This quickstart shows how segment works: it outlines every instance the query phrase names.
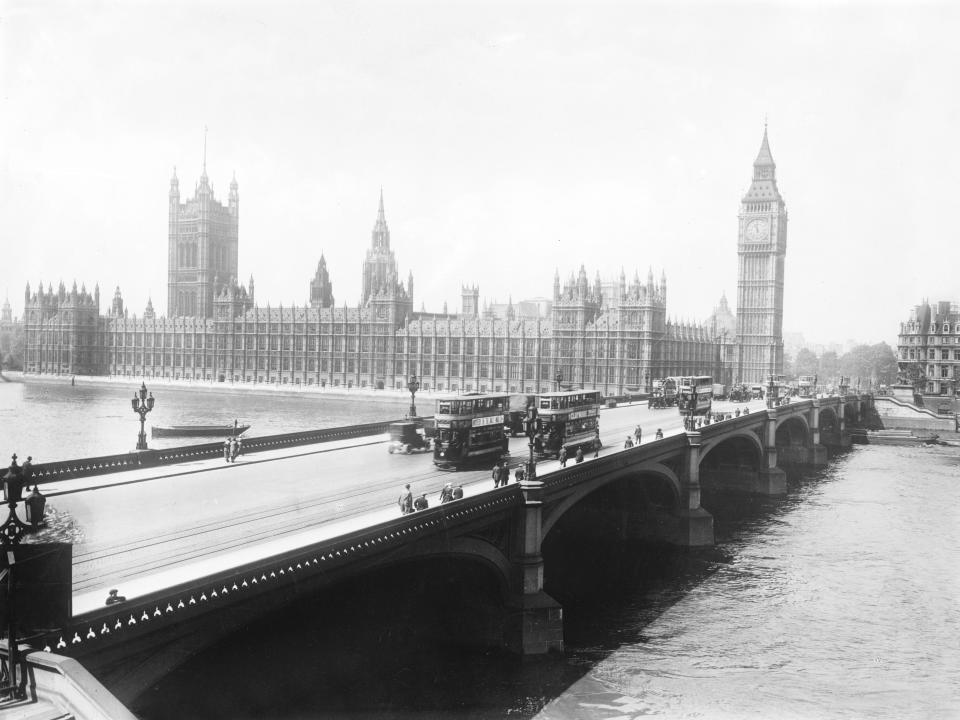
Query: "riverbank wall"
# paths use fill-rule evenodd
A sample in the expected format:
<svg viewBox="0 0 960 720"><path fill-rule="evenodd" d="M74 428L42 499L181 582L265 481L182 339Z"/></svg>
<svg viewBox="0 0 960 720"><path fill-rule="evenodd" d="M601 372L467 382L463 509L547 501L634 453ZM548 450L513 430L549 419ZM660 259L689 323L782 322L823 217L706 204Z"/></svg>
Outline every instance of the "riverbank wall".
<svg viewBox="0 0 960 720"><path fill-rule="evenodd" d="M921 430L948 433L955 433L959 431L957 414L942 415L926 408L922 408L894 397L884 396L874 397L874 406L882 428L887 429Z"/></svg>
<svg viewBox="0 0 960 720"><path fill-rule="evenodd" d="M410 394L407 390L387 389L377 389L368 387L320 386L256 383L237 383L165 378L72 375L28 374L8 371L5 375L9 381L41 384L84 385L139 388L143 382L152 391L159 386L201 392L225 393L241 395L254 394L265 396L309 397L328 397L363 400L370 399L409 406ZM425 400L449 394L430 391L418 391L416 398Z"/></svg>

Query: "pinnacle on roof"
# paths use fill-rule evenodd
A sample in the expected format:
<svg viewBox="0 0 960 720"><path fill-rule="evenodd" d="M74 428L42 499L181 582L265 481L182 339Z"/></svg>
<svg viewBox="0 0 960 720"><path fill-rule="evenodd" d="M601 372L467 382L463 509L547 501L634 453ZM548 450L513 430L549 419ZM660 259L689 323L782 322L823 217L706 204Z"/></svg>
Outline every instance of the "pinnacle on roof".
<svg viewBox="0 0 960 720"><path fill-rule="evenodd" d="M765 122L764 133L760 150L756 159L754 162L754 166L771 166L775 167L775 163L772 157L768 141L767 126Z"/></svg>
<svg viewBox="0 0 960 720"><path fill-rule="evenodd" d="M204 132L204 140L203 153L202 170L201 181L206 181L207 179L206 163L207 147L207 128L205 125Z"/></svg>

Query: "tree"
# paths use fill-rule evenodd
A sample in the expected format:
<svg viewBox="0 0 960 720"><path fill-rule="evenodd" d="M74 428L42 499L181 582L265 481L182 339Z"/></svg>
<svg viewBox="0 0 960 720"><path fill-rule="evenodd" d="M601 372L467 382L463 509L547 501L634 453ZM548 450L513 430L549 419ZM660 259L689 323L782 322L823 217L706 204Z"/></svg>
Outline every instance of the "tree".
<svg viewBox="0 0 960 720"><path fill-rule="evenodd" d="M801 348L798 352L793 365L793 374L798 377L802 375L816 375L819 371L819 362L815 353L807 348Z"/></svg>
<svg viewBox="0 0 960 720"><path fill-rule="evenodd" d="M819 361L819 378L821 383L832 383L836 378L839 373L839 364L836 352L832 351L827 351L822 354Z"/></svg>
<svg viewBox="0 0 960 720"><path fill-rule="evenodd" d="M869 382L876 384L892 384L897 379L897 363L896 356L892 348L885 341L874 345L858 345L839 359L838 363L840 373L850 378L851 383L856 384L858 380L865 385Z"/></svg>

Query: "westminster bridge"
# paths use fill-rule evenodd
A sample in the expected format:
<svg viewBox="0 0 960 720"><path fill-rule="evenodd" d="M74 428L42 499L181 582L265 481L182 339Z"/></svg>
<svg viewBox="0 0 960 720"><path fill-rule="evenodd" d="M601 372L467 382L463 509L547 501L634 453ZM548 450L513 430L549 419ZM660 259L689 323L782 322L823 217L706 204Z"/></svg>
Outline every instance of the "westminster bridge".
<svg viewBox="0 0 960 720"><path fill-rule="evenodd" d="M497 592L479 599L460 596L455 602L484 602L487 621L469 640L532 655L563 649L563 610L544 590L543 540L560 525L570 534L598 522L613 524L622 538L640 538L690 547L713 545L713 518L700 504L701 488L776 496L786 494L786 465L825 466L829 449L849 446L848 426L859 421L872 397L853 395L792 402L665 436L624 450L616 442L632 424L610 422L620 410L604 410L604 451L578 464L540 463L536 479L492 489L488 472L450 474L435 471L426 454L418 465L408 456L386 456L380 427L324 431L310 442L304 435L250 439L238 465L216 464L217 444L154 453L38 466L37 480L55 506L65 505L91 529L92 541L74 547L73 614L69 625L33 639L33 647L77 659L126 703L195 653L265 615L345 581L401 566L444 561L483 576ZM465 498L401 517L392 503L404 482L434 493L447 481L465 479ZM111 492L118 501L143 490L138 502L151 504L153 511L132 518L98 508L116 503L90 499ZM271 497L296 492L297 515L282 514ZM297 460L316 468L312 473L290 471L291 447ZM123 601L105 605L108 588L120 588ZM217 497L235 499L216 519ZM151 529L151 518L159 514L170 529ZM254 481L253 492L238 479L243 468ZM522 457L526 438L514 442L514 458ZM169 502L149 493L165 490L179 499ZM153 466L136 465L137 457L152 457Z"/></svg>

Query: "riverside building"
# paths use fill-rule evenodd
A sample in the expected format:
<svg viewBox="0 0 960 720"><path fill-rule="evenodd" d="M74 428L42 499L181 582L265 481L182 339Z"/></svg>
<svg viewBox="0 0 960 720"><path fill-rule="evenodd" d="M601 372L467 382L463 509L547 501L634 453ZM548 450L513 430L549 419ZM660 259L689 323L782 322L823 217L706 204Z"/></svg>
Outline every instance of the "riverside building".
<svg viewBox="0 0 960 720"><path fill-rule="evenodd" d="M913 308L907 321L901 323L898 338L898 369L902 378L909 379L924 378L924 393L928 395L956 396L957 386L960 381L960 304L944 300L934 304L925 301Z"/></svg>
<svg viewBox="0 0 960 720"><path fill-rule="evenodd" d="M193 199L181 205L177 176L170 181L168 301L171 317L157 317L150 301L142 317L131 316L117 287L106 315L100 315L100 289L39 287L25 292L25 371L32 373L85 374L143 378L158 377L232 383L406 388L410 374L418 377L424 390L452 391L543 392L559 386L601 390L608 396L650 390L655 378L698 374L748 382L782 362L782 275L786 217L780 197L769 197L773 169L765 132L752 186L740 211L740 298L749 310L749 323L736 319L737 337L731 337L731 322L698 324L667 319L667 280L648 271L644 282L637 271L604 284L598 274L591 283L583 266L562 281L557 272L549 298L481 310L478 285L463 286L460 313L415 311L413 273L401 282L385 216L382 193L362 272L362 291L359 304L336 306L326 260L321 256L313 279L305 280L306 302L289 307L256 304L253 277L245 286L237 281L239 191L234 177L226 208L216 201L204 169ZM751 223L762 215L766 220L762 233ZM729 315L724 298L720 309Z"/></svg>

